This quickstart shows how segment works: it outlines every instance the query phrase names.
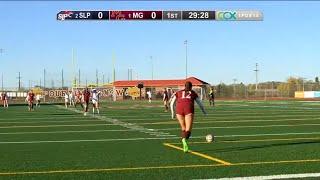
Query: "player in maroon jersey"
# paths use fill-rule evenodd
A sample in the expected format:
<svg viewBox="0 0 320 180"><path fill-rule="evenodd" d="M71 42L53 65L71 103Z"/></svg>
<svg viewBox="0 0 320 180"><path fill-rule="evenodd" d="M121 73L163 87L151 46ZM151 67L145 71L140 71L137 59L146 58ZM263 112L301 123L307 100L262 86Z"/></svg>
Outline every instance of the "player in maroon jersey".
<svg viewBox="0 0 320 180"><path fill-rule="evenodd" d="M90 98L91 95L89 90L88 89L87 87L83 92L84 107L84 113L85 117L88 111Z"/></svg>
<svg viewBox="0 0 320 180"><path fill-rule="evenodd" d="M30 112L32 110L33 112L34 108L34 99L35 95L31 89L28 93L26 100L28 103L28 107Z"/></svg>
<svg viewBox="0 0 320 180"><path fill-rule="evenodd" d="M169 112L168 111L169 106L168 108L169 95L167 90L165 87L163 94L163 101L165 109L165 112Z"/></svg>
<svg viewBox="0 0 320 180"><path fill-rule="evenodd" d="M8 108L8 97L6 92L3 92L1 95L1 99L3 103L3 107Z"/></svg>
<svg viewBox="0 0 320 180"><path fill-rule="evenodd" d="M196 92L192 90L192 83L188 80L185 84L185 89L176 92L172 99L170 104L172 116L173 119L174 117L174 104L176 104L176 109L175 113L180 125L181 129L181 134L184 152L188 152L188 146L187 141L189 138L191 134L192 127L194 118L194 101L196 101L203 113L206 114L206 111L205 111L200 99L196 93Z"/></svg>

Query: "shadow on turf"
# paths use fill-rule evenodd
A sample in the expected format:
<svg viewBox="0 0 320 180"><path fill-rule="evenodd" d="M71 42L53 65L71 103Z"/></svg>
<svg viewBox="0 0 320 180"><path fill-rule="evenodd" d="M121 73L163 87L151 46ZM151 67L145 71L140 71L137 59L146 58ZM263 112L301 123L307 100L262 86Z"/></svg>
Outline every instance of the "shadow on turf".
<svg viewBox="0 0 320 180"><path fill-rule="evenodd" d="M260 145L256 145L241 147L230 147L226 148L212 149L202 149L198 151L205 152L233 152L247 150L257 149L273 147L287 146L294 145L301 145L312 144L316 144L320 143L319 139L314 141L297 142L287 143L276 143Z"/></svg>

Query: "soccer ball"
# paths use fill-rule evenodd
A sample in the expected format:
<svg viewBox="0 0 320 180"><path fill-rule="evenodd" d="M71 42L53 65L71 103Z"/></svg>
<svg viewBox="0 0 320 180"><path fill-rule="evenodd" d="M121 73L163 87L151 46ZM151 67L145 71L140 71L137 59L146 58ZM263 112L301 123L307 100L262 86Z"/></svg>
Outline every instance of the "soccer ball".
<svg viewBox="0 0 320 180"><path fill-rule="evenodd" d="M213 142L214 138L212 134L208 134L207 136L206 134L206 141L209 143Z"/></svg>

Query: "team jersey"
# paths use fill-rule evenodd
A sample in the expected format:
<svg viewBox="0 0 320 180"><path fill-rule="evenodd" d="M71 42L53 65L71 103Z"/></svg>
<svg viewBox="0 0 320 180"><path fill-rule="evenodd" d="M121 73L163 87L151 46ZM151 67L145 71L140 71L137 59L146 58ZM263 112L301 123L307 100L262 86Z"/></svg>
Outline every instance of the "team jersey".
<svg viewBox="0 0 320 180"><path fill-rule="evenodd" d="M69 96L66 92L65 96L65 100L68 100L69 98Z"/></svg>
<svg viewBox="0 0 320 180"><path fill-rule="evenodd" d="M83 95L84 101L89 101L90 97L90 92L88 91L84 91Z"/></svg>
<svg viewBox="0 0 320 180"><path fill-rule="evenodd" d="M7 97L5 93L4 93L2 94L1 95L1 100L6 100L6 96Z"/></svg>
<svg viewBox="0 0 320 180"><path fill-rule="evenodd" d="M33 93L29 93L28 96L28 101L30 102L34 101L34 98L35 94Z"/></svg>
<svg viewBox="0 0 320 180"><path fill-rule="evenodd" d="M193 90L189 91L181 90L175 93L176 99L176 104L177 108L179 106L185 106L194 107L194 102L197 97L198 99L198 96Z"/></svg>
<svg viewBox="0 0 320 180"><path fill-rule="evenodd" d="M169 100L168 93L167 91L164 91L163 98L164 101L168 101Z"/></svg>
<svg viewBox="0 0 320 180"><path fill-rule="evenodd" d="M92 100L98 102L100 98L100 92L94 92L96 93L92 93Z"/></svg>

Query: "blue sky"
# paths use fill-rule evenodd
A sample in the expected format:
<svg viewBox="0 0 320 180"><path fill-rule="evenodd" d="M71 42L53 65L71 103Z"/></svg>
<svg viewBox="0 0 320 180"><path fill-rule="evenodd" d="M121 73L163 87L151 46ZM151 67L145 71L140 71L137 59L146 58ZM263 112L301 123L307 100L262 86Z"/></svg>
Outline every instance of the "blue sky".
<svg viewBox="0 0 320 180"><path fill-rule="evenodd" d="M311 79L319 75L320 59L320 22L318 17L320 2L277 2L273 1L253 2L213 2L209 1L201 2L182 1L174 2L88 2L84 1L76 2L41 2L37 1L25 2L12 2L0 1L0 48L5 49L0 56L1 71L4 75L4 83L6 87L12 87L17 85L17 75L20 70L23 82L26 87L31 79L34 85L41 79L44 67L48 73L46 83L51 85L51 79L56 80L55 85L58 86L61 70L64 69L66 80L70 81L72 75L71 48L75 48L76 60L76 69L81 69L82 80L94 81L96 68L99 70L100 80L105 73L105 82L112 75L112 51L116 58L116 80L127 79L127 69L132 68L134 72L134 78L143 79L151 79L151 63L148 57L153 56L154 74L155 79L168 79L185 78L185 53L184 40L188 39L189 76L195 76L210 83L216 84L220 82L231 83L235 77L239 82L250 83L255 83L254 67L256 62L259 63L259 81L283 81L290 76L298 76ZM204 22L188 21L181 22L173 21L114 22L102 21L89 22L85 21L69 21L61 22L56 20L56 14L61 10L96 10L104 10L120 9L127 10L199 10L250 9L261 10L264 14L264 22L224 22L208 21Z"/></svg>

